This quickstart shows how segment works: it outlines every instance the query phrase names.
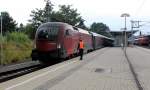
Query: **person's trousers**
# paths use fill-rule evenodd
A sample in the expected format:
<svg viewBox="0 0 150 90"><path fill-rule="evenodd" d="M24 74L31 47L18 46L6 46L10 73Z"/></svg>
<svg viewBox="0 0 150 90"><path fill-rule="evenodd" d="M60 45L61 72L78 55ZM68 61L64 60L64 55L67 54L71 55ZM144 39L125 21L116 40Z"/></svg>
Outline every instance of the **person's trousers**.
<svg viewBox="0 0 150 90"><path fill-rule="evenodd" d="M83 49L79 49L80 60L84 59L83 58Z"/></svg>

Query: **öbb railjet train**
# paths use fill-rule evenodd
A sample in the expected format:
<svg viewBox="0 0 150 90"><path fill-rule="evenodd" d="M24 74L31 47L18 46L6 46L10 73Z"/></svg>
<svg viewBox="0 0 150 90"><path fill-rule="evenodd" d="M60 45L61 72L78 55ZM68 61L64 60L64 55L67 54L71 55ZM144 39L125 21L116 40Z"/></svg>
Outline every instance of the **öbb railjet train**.
<svg viewBox="0 0 150 90"><path fill-rule="evenodd" d="M106 46L113 46L113 39L107 37L96 33L87 31L80 28L74 27L66 23L60 22L47 22L49 23L45 23L40 26L39 27L36 32L35 39L35 47L32 51L31 58L32 56L32 60L38 60L42 62L51 62L49 58L65 58L75 55L79 54L78 53L78 44L80 39L82 39L85 45L84 52L84 53L92 51Z"/></svg>

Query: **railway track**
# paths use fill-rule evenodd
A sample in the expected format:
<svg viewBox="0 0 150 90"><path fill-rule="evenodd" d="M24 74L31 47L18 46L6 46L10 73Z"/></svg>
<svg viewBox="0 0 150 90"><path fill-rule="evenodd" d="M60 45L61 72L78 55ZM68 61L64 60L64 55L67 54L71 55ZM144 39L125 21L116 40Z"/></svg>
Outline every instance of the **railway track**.
<svg viewBox="0 0 150 90"><path fill-rule="evenodd" d="M44 66L40 64L36 64L38 65L28 66L30 67L19 68L15 70L15 69L10 71L2 72L0 74L0 83L14 78L27 74L35 71L41 69L45 67L46 66Z"/></svg>
<svg viewBox="0 0 150 90"><path fill-rule="evenodd" d="M14 78L16 78L29 73L42 69L55 64L60 62L57 62L49 64L45 65L47 64L44 64L37 62L35 63L22 64L24 63L13 65L7 66L0 69L0 83L3 82L10 80Z"/></svg>
<svg viewBox="0 0 150 90"><path fill-rule="evenodd" d="M45 64L38 62L32 62L24 64L24 63L17 64L6 66L1 66L0 73L0 83L3 82L16 78L29 73L42 69L55 64L62 62L63 60L62 61L58 60L55 61L57 62L48 63L50 64ZM72 58L74 58L73 56ZM70 57L69 59L71 59ZM68 60L67 58L66 60Z"/></svg>

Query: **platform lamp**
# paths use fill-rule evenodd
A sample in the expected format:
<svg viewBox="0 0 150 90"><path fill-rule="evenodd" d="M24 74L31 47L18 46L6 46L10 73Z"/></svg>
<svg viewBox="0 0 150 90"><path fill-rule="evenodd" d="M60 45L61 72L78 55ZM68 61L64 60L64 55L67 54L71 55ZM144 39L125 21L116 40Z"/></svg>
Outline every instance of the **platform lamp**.
<svg viewBox="0 0 150 90"><path fill-rule="evenodd" d="M126 36L127 38L126 33L126 29L127 31L126 24L126 17L130 17L131 16L127 13L123 13L121 16L121 17L125 17L125 26L124 30L125 34L124 39L125 37L124 42L125 40L124 44L126 45L124 45L126 48L127 45L127 43Z"/></svg>

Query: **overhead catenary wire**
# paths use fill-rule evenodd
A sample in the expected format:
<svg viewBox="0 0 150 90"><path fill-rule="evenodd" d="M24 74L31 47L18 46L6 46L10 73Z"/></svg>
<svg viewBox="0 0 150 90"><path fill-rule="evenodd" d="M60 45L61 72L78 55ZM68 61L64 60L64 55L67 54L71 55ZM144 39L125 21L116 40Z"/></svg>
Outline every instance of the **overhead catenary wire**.
<svg viewBox="0 0 150 90"><path fill-rule="evenodd" d="M133 16L138 17L140 13L143 9L144 6L146 2L146 0L141 0L143 1L139 0L141 1L141 3L137 9L136 8L135 15ZM142 22L146 22L142 24L138 24L139 26L138 27L140 28L144 26L145 26L145 25L150 23L150 21L139 21L135 20L139 23L140 22L141 23ZM134 20L133 19L133 21L134 21Z"/></svg>
<svg viewBox="0 0 150 90"><path fill-rule="evenodd" d="M135 13L136 16L138 16L138 15L141 11L143 7L146 2L146 0L143 0L139 7L137 9Z"/></svg>

